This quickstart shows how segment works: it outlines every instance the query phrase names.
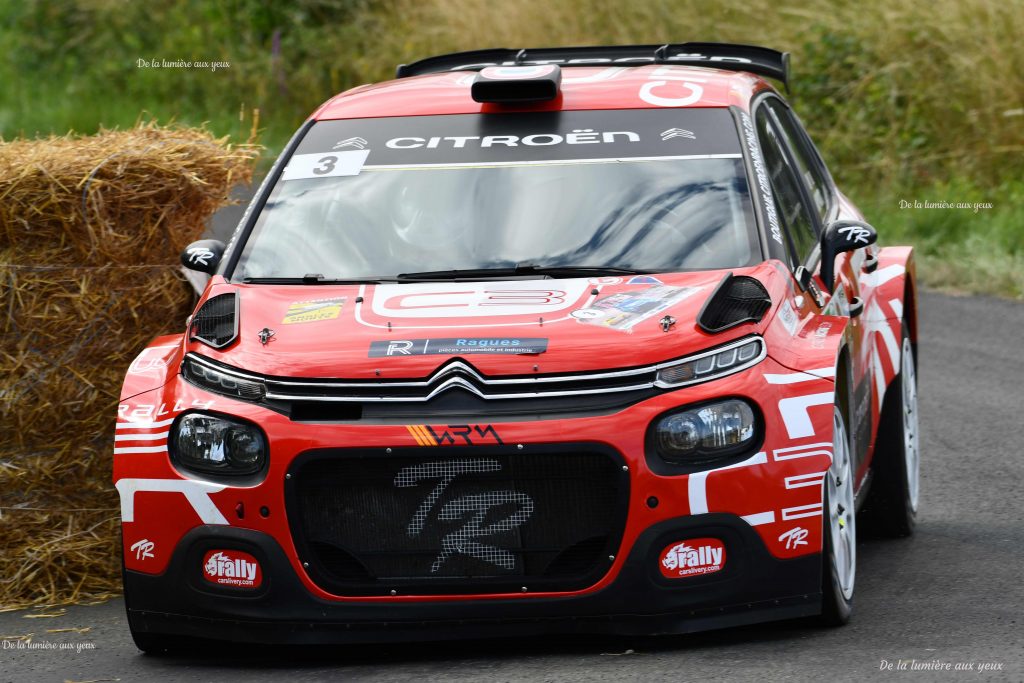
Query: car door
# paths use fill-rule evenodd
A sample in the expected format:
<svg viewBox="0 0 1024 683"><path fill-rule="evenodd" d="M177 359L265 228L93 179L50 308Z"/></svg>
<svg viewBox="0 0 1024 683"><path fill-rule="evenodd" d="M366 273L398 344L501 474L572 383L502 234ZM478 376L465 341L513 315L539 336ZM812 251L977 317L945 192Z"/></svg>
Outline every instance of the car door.
<svg viewBox="0 0 1024 683"><path fill-rule="evenodd" d="M790 265L795 279L800 280L799 268L815 274L820 273L820 235L825 225L839 217L840 202L830 177L806 133L787 105L778 96L770 95L759 100L754 112L755 124L790 254ZM823 292L821 309L813 290L794 298L794 306L800 318L817 313L851 315L851 352L854 392L851 408L852 449L858 476L863 473L872 431L871 398L873 385L864 325L860 317L866 305L864 288L871 283L859 277L866 257L863 249L849 254L840 254L836 264L836 286L832 292Z"/></svg>

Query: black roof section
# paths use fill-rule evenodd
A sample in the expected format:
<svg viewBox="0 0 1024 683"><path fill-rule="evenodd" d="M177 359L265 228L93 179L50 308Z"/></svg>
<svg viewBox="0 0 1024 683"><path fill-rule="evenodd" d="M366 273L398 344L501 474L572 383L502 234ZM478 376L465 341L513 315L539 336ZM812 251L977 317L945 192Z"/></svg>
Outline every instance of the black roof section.
<svg viewBox="0 0 1024 683"><path fill-rule="evenodd" d="M479 70L487 66L504 65L558 64L563 66L612 64L622 65L665 64L709 67L735 71L744 71L779 80L788 88L789 72L789 53L763 47L738 44L690 42L676 44L530 48L526 49L494 48L432 56L397 68L396 78L459 70Z"/></svg>

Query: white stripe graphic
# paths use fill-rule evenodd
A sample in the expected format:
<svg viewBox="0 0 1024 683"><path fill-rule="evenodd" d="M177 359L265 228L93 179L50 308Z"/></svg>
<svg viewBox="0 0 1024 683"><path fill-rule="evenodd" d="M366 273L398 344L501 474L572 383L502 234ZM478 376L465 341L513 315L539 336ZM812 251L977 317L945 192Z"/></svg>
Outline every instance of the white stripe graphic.
<svg viewBox="0 0 1024 683"><path fill-rule="evenodd" d="M831 377L835 375L835 367L828 367L809 370L805 372L800 372L788 374L765 374L764 377L769 384L783 385L815 380Z"/></svg>
<svg viewBox="0 0 1024 683"><path fill-rule="evenodd" d="M767 453L762 451L744 461L712 470L693 473L688 476L688 500L691 515L707 513L709 511L707 501L707 481L708 475L715 472L767 463Z"/></svg>
<svg viewBox="0 0 1024 683"><path fill-rule="evenodd" d="M124 434L115 436L115 441L139 441L165 439L168 436L169 432L165 431L165 432L142 434Z"/></svg>
<svg viewBox="0 0 1024 683"><path fill-rule="evenodd" d="M874 286L877 287L901 275L905 272L905 267L898 264L893 264L875 272L874 275Z"/></svg>
<svg viewBox="0 0 1024 683"><path fill-rule="evenodd" d="M116 424L116 429L152 429L169 425L173 422L173 418L163 421L146 423L140 422L124 422Z"/></svg>
<svg viewBox="0 0 1024 683"><path fill-rule="evenodd" d="M869 320L875 321L874 326L884 342L890 357L894 372L898 373L900 364L899 345L892 330L891 326L879 307L873 303L869 315Z"/></svg>
<svg viewBox="0 0 1024 683"><path fill-rule="evenodd" d="M706 491L706 481L709 473L705 471L690 474L688 478L688 490L690 513L691 515L707 513L708 511Z"/></svg>
<svg viewBox="0 0 1024 683"><path fill-rule="evenodd" d="M903 306L902 302L898 299L894 299L889 301L890 306L893 311L898 319L902 319L903 311Z"/></svg>
<svg viewBox="0 0 1024 683"><path fill-rule="evenodd" d="M742 519L752 526L755 526L774 523L775 519L775 515L774 511L768 511L749 515L742 516Z"/></svg>
<svg viewBox="0 0 1024 683"><path fill-rule="evenodd" d="M782 517L783 521L808 517L814 517L820 515L822 511L822 503L806 505L782 509Z"/></svg>
<svg viewBox="0 0 1024 683"><path fill-rule="evenodd" d="M209 495L223 490L227 486L192 480L153 479L135 479L125 478L116 482L115 486L119 492L123 522L134 522L134 496L137 491L164 492L176 492L184 495L200 518L203 523L229 525L228 521L215 505Z"/></svg>
<svg viewBox="0 0 1024 683"><path fill-rule="evenodd" d="M776 449L772 452L776 461L807 457L815 455L827 455L831 460L833 444L829 442L822 442L798 446Z"/></svg>
<svg viewBox="0 0 1024 683"><path fill-rule="evenodd" d="M872 345L871 358L872 372L873 372L876 385L876 395L880 404L884 396L886 388L884 373L880 359L880 355L877 342Z"/></svg>
<svg viewBox="0 0 1024 683"><path fill-rule="evenodd" d="M823 479L826 472L819 472L801 475L797 475L785 478L785 485L786 489L792 489L806 487L818 486Z"/></svg>
<svg viewBox="0 0 1024 683"><path fill-rule="evenodd" d="M780 400L779 405L780 413L785 423L790 439L813 436L815 433L813 425L810 419L808 410L811 406L831 404L834 398L834 391L825 392L794 397Z"/></svg>
<svg viewBox="0 0 1024 683"><path fill-rule="evenodd" d="M114 448L114 454L148 453L152 453L167 452L167 445L165 444L160 446L138 447L130 447Z"/></svg>

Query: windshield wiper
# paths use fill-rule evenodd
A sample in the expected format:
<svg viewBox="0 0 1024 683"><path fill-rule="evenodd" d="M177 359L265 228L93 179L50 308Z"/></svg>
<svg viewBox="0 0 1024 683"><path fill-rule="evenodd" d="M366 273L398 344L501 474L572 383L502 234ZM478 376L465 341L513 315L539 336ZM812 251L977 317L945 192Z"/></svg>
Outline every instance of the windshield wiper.
<svg viewBox="0 0 1024 683"><path fill-rule="evenodd" d="M540 276L551 278L614 275L628 275L647 274L655 271L603 266L539 266L528 264L520 264L513 267L505 267L470 269L459 269L402 273L397 276L397 281L420 280L452 280L497 279L504 277L517 277Z"/></svg>
<svg viewBox="0 0 1024 683"><path fill-rule="evenodd" d="M294 284L303 285L334 285L357 284L379 284L387 282L400 282L402 278L388 277L373 277L332 279L325 278L319 274L308 274L302 277L247 277L241 281L246 284L290 285Z"/></svg>

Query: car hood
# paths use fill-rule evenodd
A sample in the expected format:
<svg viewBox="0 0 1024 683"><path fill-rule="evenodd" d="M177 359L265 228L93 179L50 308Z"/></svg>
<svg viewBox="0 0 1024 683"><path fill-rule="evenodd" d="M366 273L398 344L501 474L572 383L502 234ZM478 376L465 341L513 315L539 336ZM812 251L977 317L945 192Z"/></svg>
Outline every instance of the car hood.
<svg viewBox="0 0 1024 683"><path fill-rule="evenodd" d="M206 293L206 298L234 290L239 296L239 339L221 351L192 340L187 349L235 367L272 376L374 379L425 377L456 357L488 376L559 373L642 366L677 358L763 330L787 286L781 264L771 262L743 269L616 277L365 285L235 285L217 278ZM767 286L774 307L758 324L744 324L718 334L705 333L695 323L703 306L727 272L754 276ZM666 315L675 320L666 330L661 321Z"/></svg>

